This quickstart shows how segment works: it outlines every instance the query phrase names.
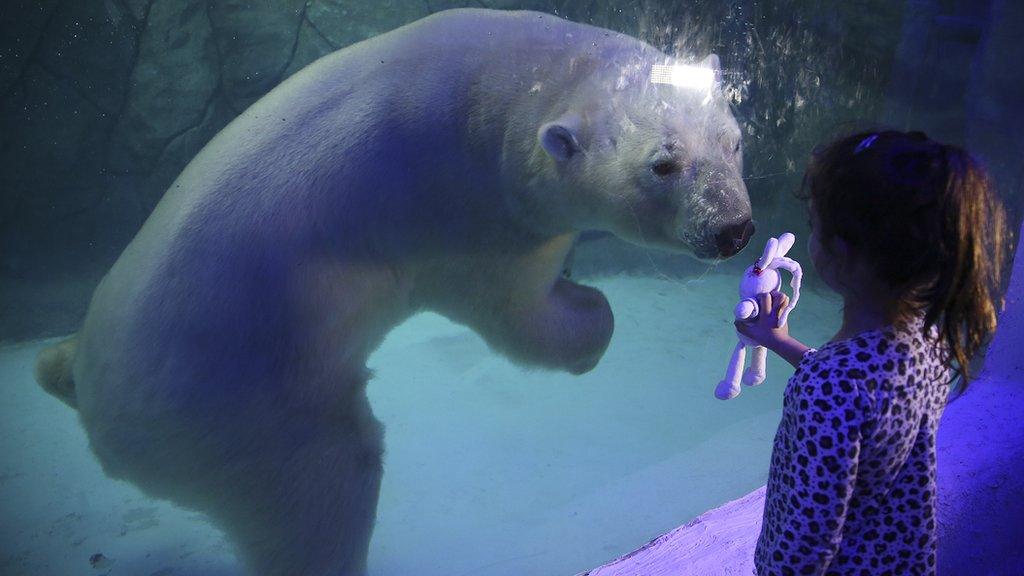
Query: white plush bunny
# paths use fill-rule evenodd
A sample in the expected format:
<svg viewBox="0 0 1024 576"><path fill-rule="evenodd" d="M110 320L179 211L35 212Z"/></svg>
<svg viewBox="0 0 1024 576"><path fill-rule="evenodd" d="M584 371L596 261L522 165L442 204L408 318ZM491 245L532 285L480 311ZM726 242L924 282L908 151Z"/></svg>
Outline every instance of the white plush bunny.
<svg viewBox="0 0 1024 576"><path fill-rule="evenodd" d="M739 292L741 299L734 311L736 320L750 319L758 315L757 295L779 290L782 284L781 274L777 269L788 270L792 276L790 284L793 294L789 304L779 315L779 328L785 324L789 314L797 304L803 271L799 263L785 256L795 242L795 235L787 232L776 238L769 238L762 257L746 270L740 284ZM743 374L742 383L752 386L762 383L766 375L765 368L767 349L737 332L739 341L734 350L724 379L719 383L715 391L716 398L726 400L738 396L741 390L740 383L740 372L744 369L745 346L752 346L751 364Z"/></svg>

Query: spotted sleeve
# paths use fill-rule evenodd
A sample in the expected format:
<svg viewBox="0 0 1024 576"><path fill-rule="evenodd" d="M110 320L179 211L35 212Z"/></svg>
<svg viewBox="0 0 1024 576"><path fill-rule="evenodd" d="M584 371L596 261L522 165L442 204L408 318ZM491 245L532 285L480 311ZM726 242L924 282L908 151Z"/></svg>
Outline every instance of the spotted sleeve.
<svg viewBox="0 0 1024 576"><path fill-rule="evenodd" d="M773 454L771 490L776 494L766 505L765 528L777 532L772 539L776 544L766 563L788 568L778 573L825 575L843 539L843 527L857 480L862 435L869 422L869 408L866 394L841 366L830 362L831 354L810 353L804 357L786 390L784 402L783 418Z"/></svg>

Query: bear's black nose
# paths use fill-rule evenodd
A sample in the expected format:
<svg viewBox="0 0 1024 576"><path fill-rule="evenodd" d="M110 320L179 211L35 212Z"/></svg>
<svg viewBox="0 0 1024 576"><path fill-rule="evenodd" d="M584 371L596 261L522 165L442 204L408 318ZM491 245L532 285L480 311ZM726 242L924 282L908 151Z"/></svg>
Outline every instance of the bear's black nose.
<svg viewBox="0 0 1024 576"><path fill-rule="evenodd" d="M741 222L723 227L715 236L716 246L721 256L727 258L733 256L745 247L754 232L754 226L750 218Z"/></svg>

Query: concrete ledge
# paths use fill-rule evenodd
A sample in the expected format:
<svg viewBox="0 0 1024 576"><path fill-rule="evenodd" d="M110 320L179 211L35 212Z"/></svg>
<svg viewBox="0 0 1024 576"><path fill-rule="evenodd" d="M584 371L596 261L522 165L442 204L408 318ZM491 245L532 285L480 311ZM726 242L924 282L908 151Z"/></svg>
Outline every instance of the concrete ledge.
<svg viewBox="0 0 1024 576"><path fill-rule="evenodd" d="M750 576L754 571L753 552L761 528L765 489L761 487L745 496L703 514L688 524L663 535L637 550L601 567L577 576L672 576L688 574L707 576L732 575Z"/></svg>

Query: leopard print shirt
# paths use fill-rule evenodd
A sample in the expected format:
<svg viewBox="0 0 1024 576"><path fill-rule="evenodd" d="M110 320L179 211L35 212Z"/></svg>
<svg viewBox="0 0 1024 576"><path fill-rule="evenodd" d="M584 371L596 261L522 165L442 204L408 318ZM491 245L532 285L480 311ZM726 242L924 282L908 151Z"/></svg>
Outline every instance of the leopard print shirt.
<svg viewBox="0 0 1024 576"><path fill-rule="evenodd" d="M782 419L775 438L767 487L762 529L755 553L756 574L763 576L813 574L871 576L934 575L936 571L935 502L935 442L938 423L946 402L951 372L943 360L942 348L933 338L925 338L921 318L824 345L820 350L807 352L785 388Z"/></svg>

